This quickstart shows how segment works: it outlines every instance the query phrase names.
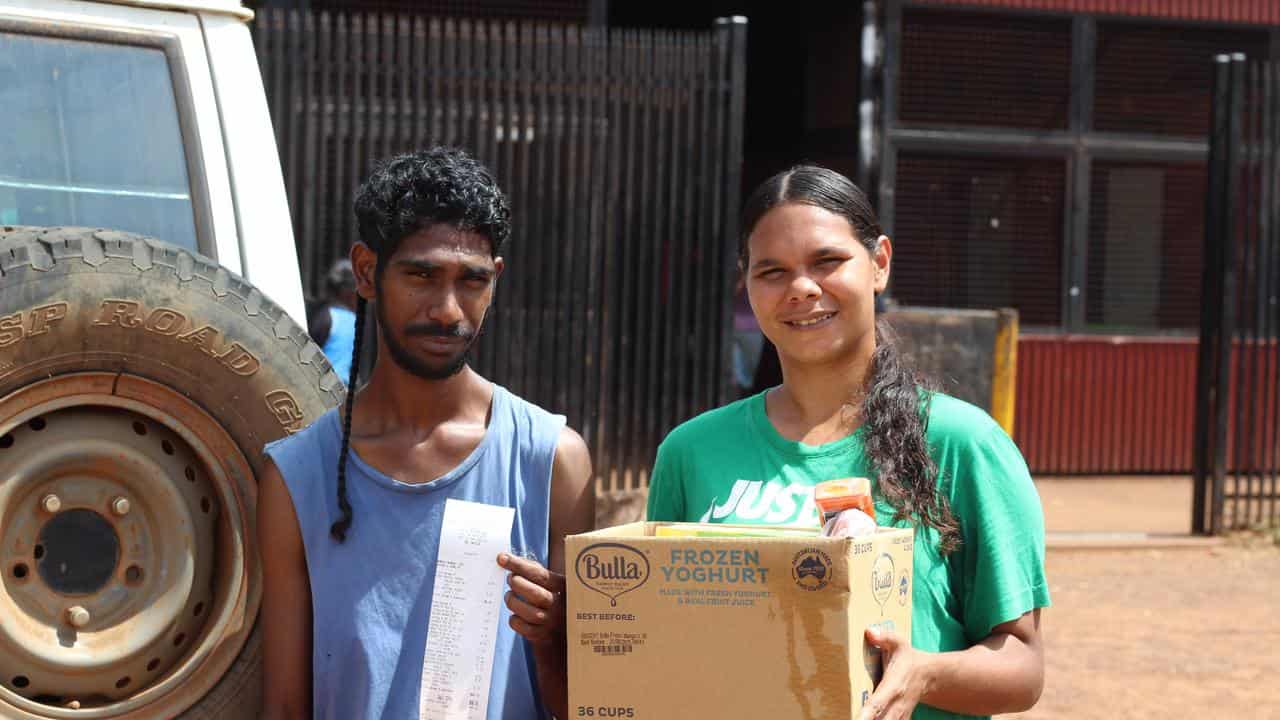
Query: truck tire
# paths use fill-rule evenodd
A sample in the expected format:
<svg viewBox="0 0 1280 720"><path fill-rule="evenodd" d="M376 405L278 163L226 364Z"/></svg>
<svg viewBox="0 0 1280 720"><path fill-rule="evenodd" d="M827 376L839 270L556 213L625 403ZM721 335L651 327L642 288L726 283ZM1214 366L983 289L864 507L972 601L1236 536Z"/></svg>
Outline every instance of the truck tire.
<svg viewBox="0 0 1280 720"><path fill-rule="evenodd" d="M162 242L121 232L79 228L0 228L0 549L0 718L233 719L256 717L261 691L260 633L256 621L261 591L261 569L255 537L256 477L264 465L263 444L300 429L343 399L345 388L304 329L248 282L204 257Z"/></svg>

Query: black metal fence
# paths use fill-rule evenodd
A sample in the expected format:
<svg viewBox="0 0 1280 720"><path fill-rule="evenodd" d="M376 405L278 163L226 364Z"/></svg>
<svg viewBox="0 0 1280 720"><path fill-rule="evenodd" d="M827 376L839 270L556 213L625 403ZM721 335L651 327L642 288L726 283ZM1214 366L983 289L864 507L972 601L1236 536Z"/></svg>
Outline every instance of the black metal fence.
<svg viewBox="0 0 1280 720"><path fill-rule="evenodd" d="M657 443L673 425L728 398L733 269L741 161L746 25L740 20L719 21L709 32L662 32L529 23L444 20L407 14L364 14L265 9L255 19L254 35L281 155L306 289L316 291L330 262L346 253L355 236L352 191L377 158L436 143L464 146L492 169L512 202L515 232L506 253L507 266L474 361L480 371L530 400L565 415L589 443L604 490L634 487L644 483Z"/></svg>
<svg viewBox="0 0 1280 720"><path fill-rule="evenodd" d="M1280 332L1280 128L1280 63L1247 61L1242 54L1216 57L1206 213L1194 461L1193 532L1208 533L1280 521L1280 356L1276 353Z"/></svg>

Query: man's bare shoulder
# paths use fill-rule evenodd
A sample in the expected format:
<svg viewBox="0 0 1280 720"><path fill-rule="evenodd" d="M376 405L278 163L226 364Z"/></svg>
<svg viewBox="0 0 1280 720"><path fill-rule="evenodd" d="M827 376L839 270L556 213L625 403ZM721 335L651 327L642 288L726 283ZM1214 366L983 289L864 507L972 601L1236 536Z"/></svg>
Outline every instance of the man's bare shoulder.
<svg viewBox="0 0 1280 720"><path fill-rule="evenodd" d="M591 461L589 450L582 436L575 430L567 426L562 426L556 445L555 462L558 469L563 467L567 470L585 469L585 474L590 475Z"/></svg>

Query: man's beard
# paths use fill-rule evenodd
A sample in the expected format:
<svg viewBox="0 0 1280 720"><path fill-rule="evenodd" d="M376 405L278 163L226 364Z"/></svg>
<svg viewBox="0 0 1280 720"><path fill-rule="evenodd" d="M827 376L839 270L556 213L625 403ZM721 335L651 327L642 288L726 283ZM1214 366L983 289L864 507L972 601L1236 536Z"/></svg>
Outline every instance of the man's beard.
<svg viewBox="0 0 1280 720"><path fill-rule="evenodd" d="M461 352L445 366L434 366L427 363L412 353L396 336L386 320L382 302L376 302L375 307L382 337L392 359L401 369L419 378L426 380L442 380L451 377L461 371L467 364L471 348L480 333L478 327L474 332L461 325L447 326L436 324L420 324L407 326L402 333L407 337L426 336L463 338L466 342Z"/></svg>

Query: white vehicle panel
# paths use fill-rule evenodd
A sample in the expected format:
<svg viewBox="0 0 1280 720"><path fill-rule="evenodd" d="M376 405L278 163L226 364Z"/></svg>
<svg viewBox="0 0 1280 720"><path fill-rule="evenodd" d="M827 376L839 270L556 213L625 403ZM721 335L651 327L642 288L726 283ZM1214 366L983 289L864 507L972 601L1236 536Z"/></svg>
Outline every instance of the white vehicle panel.
<svg viewBox="0 0 1280 720"><path fill-rule="evenodd" d="M277 147L269 120L270 115L250 33L244 23L226 15L202 15L201 20L207 40L209 61L221 116L240 239L239 252L245 277L290 314L296 322L305 327L306 319L300 272Z"/></svg>

